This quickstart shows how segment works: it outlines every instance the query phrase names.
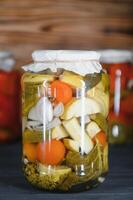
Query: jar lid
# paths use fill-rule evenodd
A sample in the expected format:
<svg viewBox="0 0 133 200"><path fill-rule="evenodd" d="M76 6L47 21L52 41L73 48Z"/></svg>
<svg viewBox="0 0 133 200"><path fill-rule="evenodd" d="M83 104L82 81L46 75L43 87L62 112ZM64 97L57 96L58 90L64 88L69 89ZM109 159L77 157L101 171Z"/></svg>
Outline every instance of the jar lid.
<svg viewBox="0 0 133 200"><path fill-rule="evenodd" d="M32 63L26 66L22 66L25 71L39 72L45 70L49 68L50 69L54 72L56 72L58 68L62 68L66 70L74 72L83 76L87 74L98 73L102 70L102 68L99 62L100 54L94 51L90 51L70 50L37 50L39 51L34 51L32 54L32 56L34 63Z"/></svg>
<svg viewBox="0 0 133 200"><path fill-rule="evenodd" d="M100 62L109 64L112 63L121 63L132 62L132 51L128 50L120 50L111 49L107 50L101 50L97 52L100 53Z"/></svg>
<svg viewBox="0 0 133 200"><path fill-rule="evenodd" d="M0 51L0 69L5 70L3 71L8 71L8 72L12 70L15 64L15 61L11 52L9 51Z"/></svg>

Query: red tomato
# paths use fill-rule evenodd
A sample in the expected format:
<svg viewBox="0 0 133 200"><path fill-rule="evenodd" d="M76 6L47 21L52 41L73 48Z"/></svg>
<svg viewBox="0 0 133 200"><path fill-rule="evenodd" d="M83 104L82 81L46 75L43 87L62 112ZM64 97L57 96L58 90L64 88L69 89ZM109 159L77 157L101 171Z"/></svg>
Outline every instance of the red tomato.
<svg viewBox="0 0 133 200"><path fill-rule="evenodd" d="M122 99L121 100L121 111L129 115L133 115L133 95L131 92L126 98Z"/></svg>
<svg viewBox="0 0 133 200"><path fill-rule="evenodd" d="M118 123L127 124L127 120L125 115L123 114L125 113L119 113L118 117L112 110L109 114L109 123L117 122Z"/></svg>
<svg viewBox="0 0 133 200"><path fill-rule="evenodd" d="M128 70L128 80L133 79L133 65L129 65Z"/></svg>
<svg viewBox="0 0 133 200"><path fill-rule="evenodd" d="M14 71L12 72L5 72L1 71L0 74L0 93L7 95L15 95L19 92L21 91L19 90L17 89L20 89L20 76L19 72Z"/></svg>
<svg viewBox="0 0 133 200"><path fill-rule="evenodd" d="M0 125L1 125L5 126L13 123L14 121L15 123L17 109L18 109L16 105L15 99L10 97L5 96L0 94ZM18 118L18 115L17 116Z"/></svg>
<svg viewBox="0 0 133 200"><path fill-rule="evenodd" d="M133 127L133 114L132 116L128 116L127 114L127 125L132 125Z"/></svg>

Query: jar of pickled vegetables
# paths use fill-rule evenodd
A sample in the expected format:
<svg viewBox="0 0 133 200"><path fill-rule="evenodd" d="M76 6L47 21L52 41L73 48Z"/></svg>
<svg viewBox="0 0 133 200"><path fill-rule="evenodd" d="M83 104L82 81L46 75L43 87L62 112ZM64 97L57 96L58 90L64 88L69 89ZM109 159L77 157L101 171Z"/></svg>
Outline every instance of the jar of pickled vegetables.
<svg viewBox="0 0 133 200"><path fill-rule="evenodd" d="M99 52L102 54L100 59L103 66L107 71L109 73L110 83L110 103L109 124L110 128L109 135L109 142L113 144L119 144L133 142L133 111L133 95L132 90L133 70L131 66L132 54L132 52L128 50L104 50Z"/></svg>
<svg viewBox="0 0 133 200"><path fill-rule="evenodd" d="M15 140L19 137L21 136L21 122L20 105L21 107L20 100L20 74L18 71L14 70L15 61L11 53L11 52L4 51L0 51L0 143L7 142Z"/></svg>
<svg viewBox="0 0 133 200"><path fill-rule="evenodd" d="M22 159L23 163L23 169L26 179L33 185L44 190L57 191L80 191L87 190L97 185L98 183L103 182L108 171L108 143L107 138L108 130L107 119L109 107L109 83L107 74L102 71L102 67L99 63L99 54L91 51L77 51L55 50L43 50L33 52L32 57L34 62L22 68L26 71L22 78L22 104L23 134L23 155Z"/></svg>

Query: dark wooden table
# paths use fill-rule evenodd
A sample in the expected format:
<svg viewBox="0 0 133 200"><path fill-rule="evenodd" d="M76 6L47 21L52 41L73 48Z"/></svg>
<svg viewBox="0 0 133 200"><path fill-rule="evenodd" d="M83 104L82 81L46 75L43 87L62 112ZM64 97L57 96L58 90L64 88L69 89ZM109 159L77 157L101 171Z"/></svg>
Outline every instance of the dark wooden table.
<svg viewBox="0 0 133 200"><path fill-rule="evenodd" d="M99 186L99 187L89 191L80 193L65 194L51 193L45 192L38 190L34 189L31 185L26 182L23 175L21 171L21 143L15 143L17 144L0 145L0 200L43 200L62 200L60 199L67 200L79 200L77 199L84 200L133 200L133 146L119 146L110 148L110 171L105 182Z"/></svg>

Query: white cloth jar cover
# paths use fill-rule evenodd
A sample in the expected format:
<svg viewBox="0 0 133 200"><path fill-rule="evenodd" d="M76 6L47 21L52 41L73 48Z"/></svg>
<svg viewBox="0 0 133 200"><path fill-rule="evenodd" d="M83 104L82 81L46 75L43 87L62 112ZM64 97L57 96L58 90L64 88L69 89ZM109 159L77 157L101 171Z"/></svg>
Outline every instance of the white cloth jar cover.
<svg viewBox="0 0 133 200"><path fill-rule="evenodd" d="M99 50L98 53L100 53L100 62L109 64L112 63L123 63L132 62L133 58L133 52L129 50L122 50L112 49L109 49L105 50Z"/></svg>
<svg viewBox="0 0 133 200"><path fill-rule="evenodd" d="M77 73L78 74L84 76L87 74L100 73L100 72L102 69L102 67L99 62L100 54L94 51L89 51L69 50L37 50L39 51L35 51L32 53L32 57L34 62L32 63L22 67L25 71L35 72L35 73L43 71L47 69L51 69L51 71L55 72L60 68Z"/></svg>

